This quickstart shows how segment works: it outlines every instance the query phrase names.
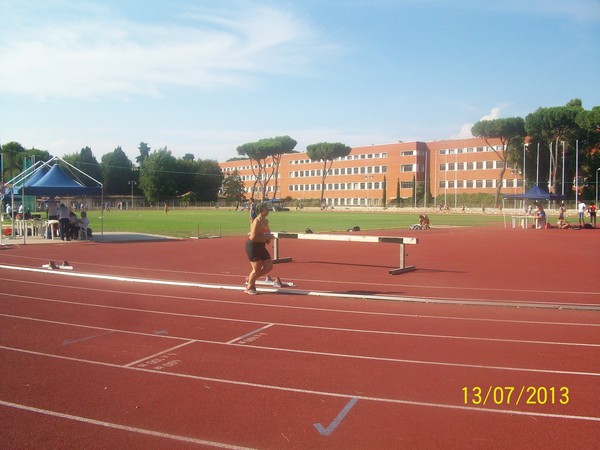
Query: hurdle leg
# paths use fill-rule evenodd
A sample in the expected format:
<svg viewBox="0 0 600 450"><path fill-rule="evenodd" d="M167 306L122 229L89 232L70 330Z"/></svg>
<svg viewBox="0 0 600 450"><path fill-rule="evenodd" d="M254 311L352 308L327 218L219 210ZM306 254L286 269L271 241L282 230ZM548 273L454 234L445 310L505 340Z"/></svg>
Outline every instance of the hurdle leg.
<svg viewBox="0 0 600 450"><path fill-rule="evenodd" d="M281 258L279 256L279 238L274 238L273 245L274 256L273 261L274 264L287 262L291 262L293 258L289 257Z"/></svg>
<svg viewBox="0 0 600 450"><path fill-rule="evenodd" d="M389 270L389 273L394 275L408 272L416 270L416 266L406 266L405 263L405 244L400 244L400 267L396 269L393 269Z"/></svg>

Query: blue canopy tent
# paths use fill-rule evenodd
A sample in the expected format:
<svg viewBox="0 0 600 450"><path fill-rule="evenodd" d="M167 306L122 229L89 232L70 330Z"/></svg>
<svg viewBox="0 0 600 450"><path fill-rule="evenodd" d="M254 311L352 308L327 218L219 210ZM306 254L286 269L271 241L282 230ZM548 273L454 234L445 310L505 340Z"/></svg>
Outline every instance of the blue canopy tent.
<svg viewBox="0 0 600 450"><path fill-rule="evenodd" d="M11 187L7 189L6 194L13 194L16 196L21 195L22 188L25 183L29 184L33 184L40 180L48 171L48 167L44 165L40 162L36 163L36 164L20 174L8 183Z"/></svg>
<svg viewBox="0 0 600 450"><path fill-rule="evenodd" d="M536 185L524 193L518 194L504 195L503 200L503 207L504 225L506 228L506 218L504 204L504 200L519 200L546 201L563 200L567 197L564 195L552 194L537 185Z"/></svg>
<svg viewBox="0 0 600 450"><path fill-rule="evenodd" d="M63 171L59 165L55 164L47 173L33 182L28 181L23 184L21 188L29 195L42 196L63 196L86 195L102 195L102 185L100 184L93 186L86 186L72 178ZM35 175L30 178L35 178Z"/></svg>
<svg viewBox="0 0 600 450"><path fill-rule="evenodd" d="M524 193L518 194L504 195L503 200L511 199L516 200L546 200L550 201L555 200L563 200L567 197L563 195L552 194L535 184L531 189Z"/></svg>
<svg viewBox="0 0 600 450"><path fill-rule="evenodd" d="M103 204L103 185L99 182L70 164L56 157L31 171L24 172L8 185L12 185L9 191L14 200L14 195L47 196L101 196L101 204ZM103 216L101 216L102 224L101 230L103 235ZM13 220L13 236L14 234L14 218ZM58 163L62 163L64 170ZM68 169L70 173L64 171Z"/></svg>

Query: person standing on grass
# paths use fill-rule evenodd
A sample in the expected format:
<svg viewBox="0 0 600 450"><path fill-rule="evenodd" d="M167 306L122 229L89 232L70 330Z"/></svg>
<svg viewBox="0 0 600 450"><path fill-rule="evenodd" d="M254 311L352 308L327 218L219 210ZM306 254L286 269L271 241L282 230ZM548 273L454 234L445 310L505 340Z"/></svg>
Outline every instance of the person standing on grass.
<svg viewBox="0 0 600 450"><path fill-rule="evenodd" d="M590 217L590 222L593 227L596 228L596 224L597 208L595 204L596 203L592 201L588 207L587 209Z"/></svg>
<svg viewBox="0 0 600 450"><path fill-rule="evenodd" d="M251 224L257 216L256 206L254 198L251 198L250 201L249 207L250 219Z"/></svg>
<svg viewBox="0 0 600 450"><path fill-rule="evenodd" d="M579 226L582 227L584 226L585 222L584 213L585 215L586 208L586 204L582 201L581 201L578 206L578 214Z"/></svg>
<svg viewBox="0 0 600 450"><path fill-rule="evenodd" d="M257 293L255 284L257 279L271 271L273 267L273 262L266 246L271 240L271 235L267 218L269 213L268 204L261 203L256 206L257 217L252 221L249 237L246 243L246 253L251 265L252 269L248 277L245 293L251 295L256 295ZM276 287L281 284L278 278L275 284Z"/></svg>

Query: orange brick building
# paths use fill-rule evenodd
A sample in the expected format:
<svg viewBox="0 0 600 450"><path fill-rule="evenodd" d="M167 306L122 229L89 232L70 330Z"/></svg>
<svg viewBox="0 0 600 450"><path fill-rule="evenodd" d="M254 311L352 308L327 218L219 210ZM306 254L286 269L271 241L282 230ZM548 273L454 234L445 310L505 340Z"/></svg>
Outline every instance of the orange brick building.
<svg viewBox="0 0 600 450"><path fill-rule="evenodd" d="M427 142L403 142L352 148L350 155L335 160L325 181L324 201L330 206L382 206L384 176L387 183L387 202L392 202L396 196L398 181L400 185L400 198L411 199L413 195L414 180L439 200L443 195L443 202L452 206L457 195L463 193L495 193L498 178L503 162L482 138ZM305 153L282 154L276 193L274 178L267 185L265 198L320 199L323 168L323 161L311 161ZM256 165L252 166L248 159L219 163L225 176L231 175L236 170L244 182L246 191L250 193L256 180ZM502 192L511 194L523 192L523 183L520 171L508 168L504 176ZM501 150L500 140L490 142ZM258 189L254 197L263 197ZM273 164L268 164L269 171Z"/></svg>

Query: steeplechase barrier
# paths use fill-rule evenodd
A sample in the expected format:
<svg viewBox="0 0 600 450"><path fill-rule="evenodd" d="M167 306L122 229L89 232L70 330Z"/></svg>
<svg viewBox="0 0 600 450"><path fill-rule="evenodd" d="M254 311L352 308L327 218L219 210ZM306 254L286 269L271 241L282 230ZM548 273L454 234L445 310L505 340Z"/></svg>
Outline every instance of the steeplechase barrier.
<svg viewBox="0 0 600 450"><path fill-rule="evenodd" d="M406 260L405 245L414 245L418 243L418 238L397 237L383 236L350 235L326 234L309 234L281 232L272 232L274 257L273 260L274 263L281 263L293 261L291 257L279 257L279 239L296 239L309 240L332 241L354 242L373 243L386 243L399 244L400 248L399 268L389 270L389 273L394 275L412 271L416 269L415 265L406 266Z"/></svg>

